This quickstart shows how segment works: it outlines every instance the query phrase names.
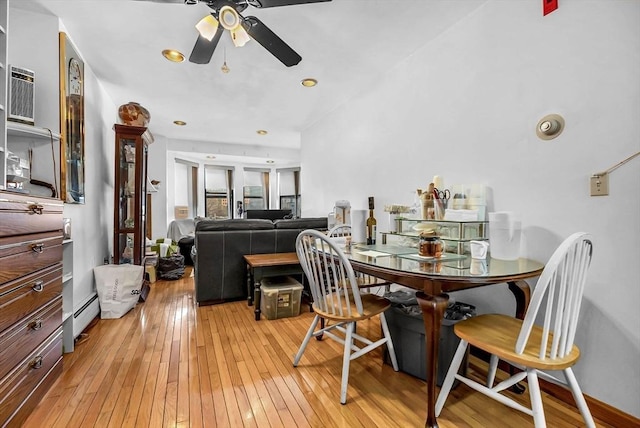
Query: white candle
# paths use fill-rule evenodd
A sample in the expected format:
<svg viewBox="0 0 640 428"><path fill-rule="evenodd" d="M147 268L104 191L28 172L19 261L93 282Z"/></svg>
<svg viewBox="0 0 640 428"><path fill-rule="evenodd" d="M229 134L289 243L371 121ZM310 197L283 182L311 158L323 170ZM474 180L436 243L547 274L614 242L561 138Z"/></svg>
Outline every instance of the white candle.
<svg viewBox="0 0 640 428"><path fill-rule="evenodd" d="M442 177L438 175L434 175L432 182L433 182L435 188L436 188L439 190L444 190L444 182Z"/></svg>

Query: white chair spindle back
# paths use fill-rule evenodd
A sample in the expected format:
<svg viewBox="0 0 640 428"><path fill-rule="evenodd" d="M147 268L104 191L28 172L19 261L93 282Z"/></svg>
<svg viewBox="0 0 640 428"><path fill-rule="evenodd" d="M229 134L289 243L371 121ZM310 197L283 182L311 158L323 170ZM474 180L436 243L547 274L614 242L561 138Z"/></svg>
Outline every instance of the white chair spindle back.
<svg viewBox="0 0 640 428"><path fill-rule="evenodd" d="M296 250L303 269L308 279L314 302L321 311L344 317L349 317L363 313L362 303L355 274L351 265L342 250L324 234L315 230L305 230L299 234L296 244Z"/></svg>
<svg viewBox="0 0 640 428"><path fill-rule="evenodd" d="M592 243L589 235L585 233L575 233L561 244L551 257L537 283L518 338L515 351L519 354L523 353L539 310L545 297L543 333L541 338L539 358L544 359L548 358L553 359L564 357L571 352L574 342L583 293L586 281L586 273L592 257Z"/></svg>

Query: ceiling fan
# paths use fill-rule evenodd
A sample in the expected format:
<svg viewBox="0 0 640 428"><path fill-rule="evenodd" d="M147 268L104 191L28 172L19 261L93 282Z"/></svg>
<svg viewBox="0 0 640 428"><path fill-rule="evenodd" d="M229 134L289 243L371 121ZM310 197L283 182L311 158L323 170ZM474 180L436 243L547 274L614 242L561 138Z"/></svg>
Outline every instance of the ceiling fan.
<svg viewBox="0 0 640 428"><path fill-rule="evenodd" d="M204 3L211 9L211 13L203 18L196 26L199 34L189 58L190 62L201 64L208 64L225 29L228 30L235 47L242 46L251 39L255 40L285 65L289 67L296 65L301 61L302 57L256 17L240 15L249 5L258 8L264 8L313 3L324 2L332 0L149 0L154 2L165 3L180 3L191 4Z"/></svg>

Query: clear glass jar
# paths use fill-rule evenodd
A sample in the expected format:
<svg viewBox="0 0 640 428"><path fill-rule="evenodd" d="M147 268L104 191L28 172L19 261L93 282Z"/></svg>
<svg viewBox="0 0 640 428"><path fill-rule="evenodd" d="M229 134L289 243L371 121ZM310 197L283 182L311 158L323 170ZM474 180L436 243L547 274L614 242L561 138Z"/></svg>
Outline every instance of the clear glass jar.
<svg viewBox="0 0 640 428"><path fill-rule="evenodd" d="M419 255L425 257L433 257L438 258L442 256L444 245L443 241L436 236L432 234L421 234L419 242Z"/></svg>

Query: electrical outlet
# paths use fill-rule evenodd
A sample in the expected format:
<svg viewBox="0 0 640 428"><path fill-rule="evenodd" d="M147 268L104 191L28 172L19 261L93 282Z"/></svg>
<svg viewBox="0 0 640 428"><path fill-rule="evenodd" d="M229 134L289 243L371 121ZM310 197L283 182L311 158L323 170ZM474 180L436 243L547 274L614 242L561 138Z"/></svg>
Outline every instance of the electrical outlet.
<svg viewBox="0 0 640 428"><path fill-rule="evenodd" d="M590 176L590 196L604 196L609 195L609 186L608 173L598 174Z"/></svg>

